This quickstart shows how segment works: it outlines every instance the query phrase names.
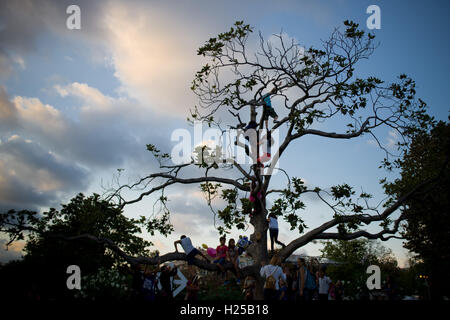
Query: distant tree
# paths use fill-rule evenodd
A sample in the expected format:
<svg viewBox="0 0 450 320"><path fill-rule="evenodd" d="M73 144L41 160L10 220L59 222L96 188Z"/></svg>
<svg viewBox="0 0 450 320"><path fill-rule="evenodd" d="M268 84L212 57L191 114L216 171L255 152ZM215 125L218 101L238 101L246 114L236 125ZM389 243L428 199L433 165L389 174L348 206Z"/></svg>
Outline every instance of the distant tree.
<svg viewBox="0 0 450 320"><path fill-rule="evenodd" d="M66 286L66 280L69 275L65 272L70 264L80 266L82 276L96 273L100 267L108 269L113 267L120 268L124 262L120 255L143 255L150 256L149 247L151 243L140 237L142 221L128 218L123 215L121 209L95 195L89 197L79 194L67 204L63 205L61 210L52 209L41 214L29 211L17 211L12 210L2 216L2 231L7 231L11 237L11 241L20 240L26 236L25 255L23 261L16 261L5 265L0 271L0 276L2 284L2 293L10 295L14 292L18 295L26 295L30 294L38 296L42 299L53 299L72 296ZM119 251L119 256L114 253Z"/></svg>
<svg viewBox="0 0 450 320"><path fill-rule="evenodd" d="M359 288L366 288L366 281L368 277L366 273L367 267L371 265L377 265L380 267L382 280L385 280L387 276L397 276L399 271L396 259L391 250L373 240L361 239L350 240L352 241L336 240L323 242L324 246L321 250L323 257L334 261L338 264L332 264L327 268L327 272L333 281L341 280L345 281L346 295L352 296L356 294Z"/></svg>
<svg viewBox="0 0 450 320"><path fill-rule="evenodd" d="M428 132L417 133L414 137L410 148L395 165L401 169L401 176L394 181L385 183L385 189L388 194L395 197L425 180L438 177L435 182L405 202L401 210L406 219L401 235L406 239L405 247L416 254L416 257L424 262L431 284L431 294L433 299L440 299L444 295L450 294L450 215L449 211L450 187L450 178L448 164L450 152L450 124L441 121Z"/></svg>

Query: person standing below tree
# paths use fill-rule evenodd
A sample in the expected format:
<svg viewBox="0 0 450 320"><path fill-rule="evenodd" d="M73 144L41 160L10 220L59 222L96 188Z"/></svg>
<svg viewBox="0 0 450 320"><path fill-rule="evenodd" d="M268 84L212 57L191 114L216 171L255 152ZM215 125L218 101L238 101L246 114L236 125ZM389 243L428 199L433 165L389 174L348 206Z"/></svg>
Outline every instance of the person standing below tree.
<svg viewBox="0 0 450 320"><path fill-rule="evenodd" d="M318 287L319 285L319 300L322 301L327 301L329 293L330 285L332 283L330 278L325 274L326 270L325 267L322 267L319 272Z"/></svg>
<svg viewBox="0 0 450 320"><path fill-rule="evenodd" d="M173 295L172 291L171 278L175 276L175 274L176 276L178 271L176 267L173 267L169 265L167 266L163 266L161 269L160 278L161 290L160 295L161 299L166 300L173 300Z"/></svg>
<svg viewBox="0 0 450 320"><path fill-rule="evenodd" d="M287 300L293 300L293 289L294 279L292 275L292 271L290 270L289 266L285 265L283 267L283 271L286 277L287 292L286 293Z"/></svg>
<svg viewBox="0 0 450 320"><path fill-rule="evenodd" d="M272 256L274 253L274 242L282 246L283 247L285 247L285 244L279 241L278 238L279 229L278 228L278 223L276 215L272 214L269 214L269 218L267 220L269 223L269 232L271 243L271 248Z"/></svg>
<svg viewBox="0 0 450 320"><path fill-rule="evenodd" d="M256 281L253 276L249 276L251 275L247 276L244 282L243 290L244 292L244 300L254 300L254 292L256 288Z"/></svg>
<svg viewBox="0 0 450 320"><path fill-rule="evenodd" d="M314 275L310 272L306 265L304 258L298 258L297 261L298 269L297 273L298 295L299 300L307 301L311 301L313 299L314 291L316 287L316 283Z"/></svg>
<svg viewBox="0 0 450 320"><path fill-rule="evenodd" d="M343 286L341 281L339 280L338 280L335 286L335 300L340 301L342 301L343 295Z"/></svg>
<svg viewBox="0 0 450 320"><path fill-rule="evenodd" d="M196 274L193 278L189 279L186 285L186 293L185 300L188 300L193 301L197 300L197 296L198 292L200 289L198 281L199 277Z"/></svg>
<svg viewBox="0 0 450 320"><path fill-rule="evenodd" d="M273 256L268 265L265 265L264 262L261 263L262 265L260 272L261 277L265 278L264 293L264 300L279 300L279 292L280 288L279 281L281 279L286 282L286 277L281 267L279 266L281 262L280 258L277 256Z"/></svg>

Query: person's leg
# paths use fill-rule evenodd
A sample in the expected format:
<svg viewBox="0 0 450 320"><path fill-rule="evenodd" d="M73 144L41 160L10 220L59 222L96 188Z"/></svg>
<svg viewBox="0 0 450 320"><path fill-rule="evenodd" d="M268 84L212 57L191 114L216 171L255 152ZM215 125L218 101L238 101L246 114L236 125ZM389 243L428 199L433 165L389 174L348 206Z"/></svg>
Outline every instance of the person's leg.
<svg viewBox="0 0 450 320"><path fill-rule="evenodd" d="M224 271L224 275L226 278L227 274L227 273L223 265L225 264L225 258L222 258L219 260L219 264L222 270L223 273Z"/></svg>
<svg viewBox="0 0 450 320"><path fill-rule="evenodd" d="M280 241L279 240L275 240L277 241L275 242L283 247L286 247L286 245Z"/></svg>
<svg viewBox="0 0 450 320"><path fill-rule="evenodd" d="M285 244L278 240L278 237L279 229L273 229L274 239L275 243L276 243L282 246L283 247L285 247Z"/></svg>
<svg viewBox="0 0 450 320"><path fill-rule="evenodd" d="M271 251L273 254L274 250L274 229L269 229L269 232L271 244Z"/></svg>
<svg viewBox="0 0 450 320"><path fill-rule="evenodd" d="M202 257L207 261L209 262L210 261L208 257L200 251L198 251L198 254Z"/></svg>
<svg viewBox="0 0 450 320"><path fill-rule="evenodd" d="M236 260L234 265L235 267L237 278L240 278L239 264L239 260Z"/></svg>
<svg viewBox="0 0 450 320"><path fill-rule="evenodd" d="M220 259L217 259L212 262L217 265L218 269L218 274L220 273L222 274L224 270L223 269L223 268L220 263Z"/></svg>
<svg viewBox="0 0 450 320"><path fill-rule="evenodd" d="M276 243L278 243L278 229L271 229L272 231L273 237L273 241Z"/></svg>
<svg viewBox="0 0 450 320"><path fill-rule="evenodd" d="M225 282L226 284L229 283L229 275L228 271L224 269L225 271L224 270ZM222 263L223 263L224 265L225 261L224 259Z"/></svg>
<svg viewBox="0 0 450 320"><path fill-rule="evenodd" d="M193 276L191 275L195 272L193 268L193 261L195 257L195 252L193 251L197 249L192 250L187 256L188 270L188 274L189 278Z"/></svg>
<svg viewBox="0 0 450 320"><path fill-rule="evenodd" d="M278 116L273 107L269 107L267 111L268 115L274 119L274 123L278 122L277 119L278 121Z"/></svg>
<svg viewBox="0 0 450 320"><path fill-rule="evenodd" d="M229 272L225 269L224 264L226 263L226 259L224 258L222 258L220 263L224 271L225 284L228 284L229 282Z"/></svg>

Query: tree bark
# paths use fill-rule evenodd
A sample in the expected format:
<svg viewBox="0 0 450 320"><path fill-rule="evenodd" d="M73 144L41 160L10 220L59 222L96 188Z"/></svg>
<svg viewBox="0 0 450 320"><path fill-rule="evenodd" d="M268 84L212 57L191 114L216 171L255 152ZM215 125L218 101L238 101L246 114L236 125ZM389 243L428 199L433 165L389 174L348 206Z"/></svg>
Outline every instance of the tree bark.
<svg viewBox="0 0 450 320"><path fill-rule="evenodd" d="M254 277L256 281L256 285L254 298L257 300L263 300L263 293L264 279L260 275L261 261L267 264L268 260L267 241L267 229L268 227L266 219L265 200L265 195L261 200L262 206L256 205L255 211L250 221L254 228L254 233L250 235L250 239L252 243L246 251L249 256L253 259L254 265L253 263L254 268L252 269ZM257 196L255 203L259 203L258 202Z"/></svg>

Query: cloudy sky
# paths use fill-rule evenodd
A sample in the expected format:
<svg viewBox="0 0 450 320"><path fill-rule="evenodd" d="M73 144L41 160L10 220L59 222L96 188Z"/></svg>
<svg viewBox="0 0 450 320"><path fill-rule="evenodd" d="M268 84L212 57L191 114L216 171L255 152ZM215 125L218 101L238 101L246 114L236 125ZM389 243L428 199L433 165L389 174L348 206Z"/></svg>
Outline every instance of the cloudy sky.
<svg viewBox="0 0 450 320"><path fill-rule="evenodd" d="M431 114L440 119L446 119L448 112L449 39L445 34L450 30L447 15L450 4L446 1L311 1L91 1L7 1L0 1L0 209L23 208L42 210L58 206L78 193L101 193L119 168L124 169L122 177L126 183L155 170L156 166L145 147L147 143L156 144L167 153L175 144L169 140L174 129L184 128L191 130L186 121L189 109L197 102L189 87L194 74L205 62L195 52L207 39L227 30L236 20L244 20L267 37L282 31L306 47L317 46L344 20L351 19L364 26L367 18L366 7L376 3L381 9L381 29L374 32L381 44L369 61L362 62L358 75L370 74L390 82L403 72L416 79L418 96L429 104ZM383 195L377 183L386 174L377 168L383 155L366 136L352 141L327 141L323 138L311 137L298 142L285 156L283 167L313 185L322 187L345 182L375 194L380 201ZM214 219L197 187L187 186L168 189L175 232L167 238L157 237L150 238L163 253L172 250L172 243L182 233L190 234L196 246L204 242L213 247L217 244L217 233L213 227ZM330 213L312 197L305 215L305 222L312 227L330 218ZM66 26L66 7L75 3L81 8L81 30L69 30ZM149 215L153 202L149 199L126 209L127 216ZM20 256L21 243L17 243L7 252L0 250L0 261ZM403 265L406 255L399 240L387 242ZM296 237L285 223L280 223L280 240L288 242ZM309 244L299 252L318 256L320 244ZM392 143L397 137L386 130L381 136L387 144ZM239 233L235 230L231 235L237 237Z"/></svg>

